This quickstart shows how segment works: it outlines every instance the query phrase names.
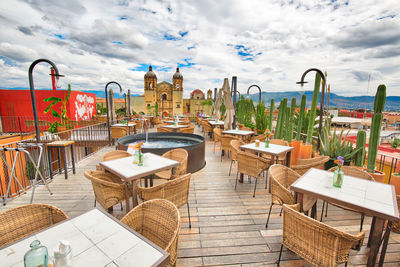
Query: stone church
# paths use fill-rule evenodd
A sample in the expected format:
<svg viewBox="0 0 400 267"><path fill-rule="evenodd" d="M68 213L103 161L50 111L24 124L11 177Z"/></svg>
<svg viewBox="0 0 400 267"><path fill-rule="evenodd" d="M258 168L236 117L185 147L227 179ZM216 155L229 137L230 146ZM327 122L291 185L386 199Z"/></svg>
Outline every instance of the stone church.
<svg viewBox="0 0 400 267"><path fill-rule="evenodd" d="M144 76L144 90L145 104L146 108L154 107L156 102L158 102L158 109L160 115L168 116L179 115L183 114L183 77L178 68L174 74L172 80L172 84L164 81L157 84L157 78L156 74L152 71L152 66L149 66L149 70Z"/></svg>

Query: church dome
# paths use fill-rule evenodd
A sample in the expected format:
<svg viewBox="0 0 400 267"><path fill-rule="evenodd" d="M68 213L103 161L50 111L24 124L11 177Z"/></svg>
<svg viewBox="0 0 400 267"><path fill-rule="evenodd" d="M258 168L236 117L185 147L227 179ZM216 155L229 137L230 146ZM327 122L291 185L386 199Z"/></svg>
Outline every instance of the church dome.
<svg viewBox="0 0 400 267"><path fill-rule="evenodd" d="M183 77L181 73L179 71L179 66L176 70L175 74L173 75L173 79L182 79Z"/></svg>
<svg viewBox="0 0 400 267"><path fill-rule="evenodd" d="M144 76L144 78L156 78L156 74L152 71L152 66L149 66L149 70Z"/></svg>

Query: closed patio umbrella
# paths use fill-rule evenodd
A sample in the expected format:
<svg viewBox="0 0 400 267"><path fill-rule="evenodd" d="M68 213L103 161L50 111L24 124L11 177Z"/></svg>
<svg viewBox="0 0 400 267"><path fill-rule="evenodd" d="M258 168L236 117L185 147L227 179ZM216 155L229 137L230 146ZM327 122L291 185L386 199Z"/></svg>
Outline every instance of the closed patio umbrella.
<svg viewBox="0 0 400 267"><path fill-rule="evenodd" d="M218 94L215 102L214 105L213 117L219 119L220 119L221 115L220 112L220 108L222 104L223 90L221 87L218 92Z"/></svg>
<svg viewBox="0 0 400 267"><path fill-rule="evenodd" d="M223 87L222 87L224 95L223 94L224 103L226 108L224 125L224 129L226 130L230 130L232 129L232 125L235 112L232 100L230 88L228 78L225 78L224 80Z"/></svg>

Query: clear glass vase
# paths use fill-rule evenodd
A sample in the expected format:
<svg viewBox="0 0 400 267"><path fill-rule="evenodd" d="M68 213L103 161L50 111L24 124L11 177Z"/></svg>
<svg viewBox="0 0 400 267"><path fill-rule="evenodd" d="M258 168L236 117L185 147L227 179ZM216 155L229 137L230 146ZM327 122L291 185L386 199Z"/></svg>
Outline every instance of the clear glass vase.
<svg viewBox="0 0 400 267"><path fill-rule="evenodd" d="M265 141L265 147L268 148L269 148L270 142L269 138L266 138Z"/></svg>
<svg viewBox="0 0 400 267"><path fill-rule="evenodd" d="M143 154L141 150L139 150L138 153L138 166L143 166L144 155Z"/></svg>
<svg viewBox="0 0 400 267"><path fill-rule="evenodd" d="M333 186L336 187L341 188L343 182L344 174L341 169L340 166L338 169L334 171L333 180Z"/></svg>
<svg viewBox="0 0 400 267"><path fill-rule="evenodd" d="M24 258L24 266L27 267L35 267L39 266L48 267L48 251L46 247L41 245L40 241L38 240L34 240L30 245L31 249L27 252L25 253Z"/></svg>

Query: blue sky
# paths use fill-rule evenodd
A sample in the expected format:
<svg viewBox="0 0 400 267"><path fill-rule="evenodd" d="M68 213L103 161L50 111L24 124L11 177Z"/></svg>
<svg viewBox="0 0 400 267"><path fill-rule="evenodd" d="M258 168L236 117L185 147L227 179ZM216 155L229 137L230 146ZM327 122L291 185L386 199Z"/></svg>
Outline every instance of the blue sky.
<svg viewBox="0 0 400 267"><path fill-rule="evenodd" d="M238 90L243 93L252 84L258 84L264 92L302 90L296 83L307 68L316 67L328 72L328 81L333 92L342 95L373 95L378 85L382 83L387 85L388 95L400 95L400 6L397 0L372 1L326 0L251 0L202 0L171 1L155 0L138 1L121 0L109 1L87 0L52 1L2 0L0 4L0 22L3 27L0 36L0 88L28 87L27 71L31 62L39 58L47 58L53 61L65 76L60 83L63 87L69 82L74 90L102 90L108 81L114 80L134 93L143 93L143 76L151 63L159 81L170 81L177 65L184 77L184 95L188 97L192 90L199 88L203 90L222 86L223 77L238 76ZM34 74L36 87L50 88L49 66L42 64L36 67ZM312 83L303 89L311 90ZM312 80L312 74L307 79Z"/></svg>

